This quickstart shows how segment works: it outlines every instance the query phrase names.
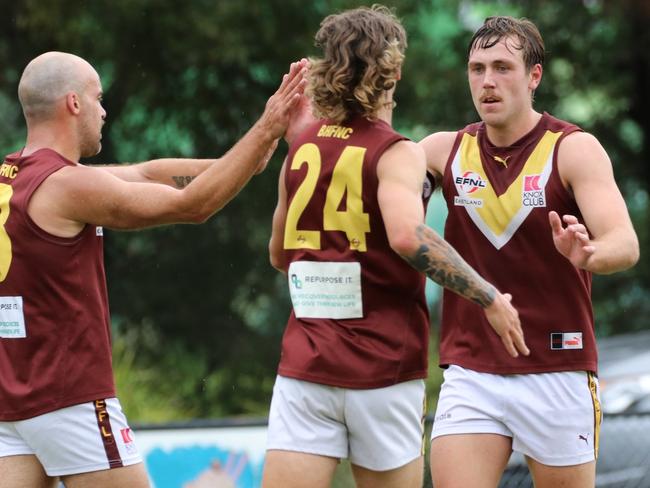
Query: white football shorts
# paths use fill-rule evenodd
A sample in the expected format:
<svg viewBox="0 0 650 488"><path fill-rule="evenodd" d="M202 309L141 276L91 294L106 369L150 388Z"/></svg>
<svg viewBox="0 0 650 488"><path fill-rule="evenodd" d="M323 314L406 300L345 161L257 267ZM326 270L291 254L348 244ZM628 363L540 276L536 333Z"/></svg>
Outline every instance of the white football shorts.
<svg viewBox="0 0 650 488"><path fill-rule="evenodd" d="M142 459L135 444L134 437L117 398L112 398L70 406L22 421L0 422L0 457L16 455L35 455L49 476L62 476L97 471L140 463Z"/></svg>
<svg viewBox="0 0 650 488"><path fill-rule="evenodd" d="M551 466L566 466L586 463L597 459L600 427L602 419L598 381L594 374L582 371L503 375L483 373L452 365L445 372L432 429L432 439L441 436L457 434L490 433L512 437L512 449L543 464Z"/></svg>
<svg viewBox="0 0 650 488"><path fill-rule="evenodd" d="M270 409L267 445L267 450L282 450L307 453L336 458L348 458L352 464L374 471L384 471L399 468L424 454L425 385L423 380L413 380L378 389L351 389L334 387L285 377L277 376Z"/></svg>

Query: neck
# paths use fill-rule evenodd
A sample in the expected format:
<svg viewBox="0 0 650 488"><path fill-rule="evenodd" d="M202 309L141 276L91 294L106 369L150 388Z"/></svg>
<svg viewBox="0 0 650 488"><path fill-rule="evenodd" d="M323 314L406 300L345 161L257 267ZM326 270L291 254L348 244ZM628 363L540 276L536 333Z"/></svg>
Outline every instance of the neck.
<svg viewBox="0 0 650 488"><path fill-rule="evenodd" d="M385 103L378 111L375 116L380 120L384 121L392 126L392 118L394 102L393 103L392 98L390 101Z"/></svg>
<svg viewBox="0 0 650 488"><path fill-rule="evenodd" d="M59 125L42 121L41 123L28 125L28 132L26 142L22 154L24 156L30 155L40 149L47 148L55 151L67 159L74 162L78 162L80 157L80 151L75 138L71 132L61 128Z"/></svg>
<svg viewBox="0 0 650 488"><path fill-rule="evenodd" d="M520 139L534 128L543 115L532 109L527 111L515 121L511 121L501 126L490 125L486 123L486 129L487 135L491 143L498 147L506 147L511 145Z"/></svg>

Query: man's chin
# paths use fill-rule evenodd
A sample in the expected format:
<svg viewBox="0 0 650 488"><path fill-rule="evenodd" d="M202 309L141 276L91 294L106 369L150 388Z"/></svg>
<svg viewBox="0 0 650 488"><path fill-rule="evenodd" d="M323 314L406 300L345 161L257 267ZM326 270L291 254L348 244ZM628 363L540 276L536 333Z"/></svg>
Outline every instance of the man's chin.
<svg viewBox="0 0 650 488"><path fill-rule="evenodd" d="M102 146L100 141L95 148L87 148L81 151L81 158L87 158L92 157L100 153Z"/></svg>

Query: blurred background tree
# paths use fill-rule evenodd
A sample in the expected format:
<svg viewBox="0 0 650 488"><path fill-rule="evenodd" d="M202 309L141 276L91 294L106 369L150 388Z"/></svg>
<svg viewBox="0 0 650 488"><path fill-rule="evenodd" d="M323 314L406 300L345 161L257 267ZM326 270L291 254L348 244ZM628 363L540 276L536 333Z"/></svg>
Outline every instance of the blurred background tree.
<svg viewBox="0 0 650 488"><path fill-rule="evenodd" d="M172 2L165 0L28 0L4 2L0 24L0 148L5 154L21 148L26 133L15 90L23 67L35 56L50 49L76 53L95 65L103 81L108 116L101 154L89 162L141 161L163 156L210 157L222 155L255 121L291 61L316 53L312 40L323 16L361 3L341 0L252 0L245 2L223 0ZM228 207L204 225L166 227L135 233L105 232L107 272L114 327L115 365L120 397L131 420L145 422L241 414L265 415L268 409L283 328L290 305L285 280L268 265L267 248L279 168L286 149L282 144L265 173L255 178ZM487 15L504 14L529 17L537 23L545 39L548 53L542 85L536 95L536 107L572 121L596 135L608 151L641 240L642 259L633 271L594 279L594 305L599 336L648 328L650 268L644 252L648 247L650 162L650 4L644 0L530 0L526 1L396 0L384 2L395 8L409 32L409 50L397 93L396 128L417 140L433 131L457 129L476 119L466 82L466 43ZM438 305L432 304L431 396L436 396L440 376L435 364L435 333ZM429 215L439 229L445 211L436 198Z"/></svg>

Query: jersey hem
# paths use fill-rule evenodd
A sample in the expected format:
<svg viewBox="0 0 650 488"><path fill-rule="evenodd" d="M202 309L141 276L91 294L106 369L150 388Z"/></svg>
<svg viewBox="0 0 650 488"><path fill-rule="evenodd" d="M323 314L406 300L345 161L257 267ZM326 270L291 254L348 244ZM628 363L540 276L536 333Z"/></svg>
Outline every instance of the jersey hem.
<svg viewBox="0 0 650 488"><path fill-rule="evenodd" d="M0 421L17 421L26 420L48 413L75 405L101 399L116 398L115 390L105 390L64 401L23 411L0 412Z"/></svg>
<svg viewBox="0 0 650 488"><path fill-rule="evenodd" d="M416 379L427 379L427 371L419 371L406 374L401 374L398 378L393 377L372 381L362 381L358 382L350 381L344 381L340 379L335 380L297 371L293 371L283 368L278 368L279 375L291 378L334 387L356 389L373 389L386 387Z"/></svg>
<svg viewBox="0 0 650 488"><path fill-rule="evenodd" d="M487 366L484 364L474 363L470 361L461 360L451 357L441 357L439 361L439 366L444 369L451 365L456 365L482 373L497 374L527 374L548 373L574 371L588 371L597 374L597 367L595 362L589 362L563 363L560 365L550 365L546 364L534 365L528 365L519 367L505 366Z"/></svg>

